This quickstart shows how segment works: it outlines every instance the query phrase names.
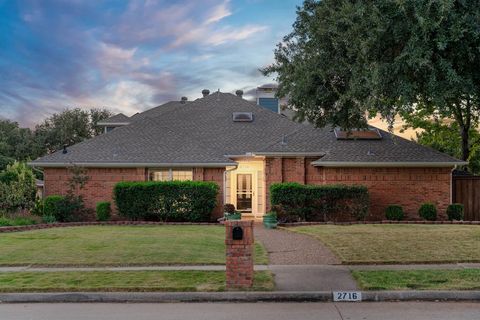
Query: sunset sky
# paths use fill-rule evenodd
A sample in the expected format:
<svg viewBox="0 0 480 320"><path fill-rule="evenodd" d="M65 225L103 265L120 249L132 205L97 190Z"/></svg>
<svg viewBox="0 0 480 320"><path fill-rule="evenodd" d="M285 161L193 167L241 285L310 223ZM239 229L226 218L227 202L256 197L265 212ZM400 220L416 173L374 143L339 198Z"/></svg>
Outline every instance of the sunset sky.
<svg viewBox="0 0 480 320"><path fill-rule="evenodd" d="M21 126L31 126L51 114L67 107L103 107L130 115L184 95L192 99L199 97L203 88L232 92L238 89L248 90L273 80L261 75L257 69L272 62L275 45L290 31L295 18L296 7L301 1L253 0L233 1L223 0L151 1L147 0L117 1L51 0L0 0L0 117L18 121Z"/></svg>

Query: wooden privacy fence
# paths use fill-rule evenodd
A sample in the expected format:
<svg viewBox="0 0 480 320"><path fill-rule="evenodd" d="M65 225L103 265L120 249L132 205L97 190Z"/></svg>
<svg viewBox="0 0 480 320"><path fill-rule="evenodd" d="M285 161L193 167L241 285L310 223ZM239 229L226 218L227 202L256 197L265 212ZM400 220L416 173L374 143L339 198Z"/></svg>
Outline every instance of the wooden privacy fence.
<svg viewBox="0 0 480 320"><path fill-rule="evenodd" d="M465 215L464 220L476 221L480 221L480 176L453 176L453 203L460 203L464 204Z"/></svg>

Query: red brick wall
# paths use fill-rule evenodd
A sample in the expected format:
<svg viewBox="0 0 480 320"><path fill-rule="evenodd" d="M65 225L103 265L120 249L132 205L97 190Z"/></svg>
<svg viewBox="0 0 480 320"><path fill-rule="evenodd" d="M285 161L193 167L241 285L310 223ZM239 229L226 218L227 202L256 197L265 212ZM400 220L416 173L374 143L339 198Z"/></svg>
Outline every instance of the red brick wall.
<svg viewBox="0 0 480 320"><path fill-rule="evenodd" d="M122 181L147 181L146 168L89 168L87 173L90 178L83 189L79 193L84 199L86 207L95 208L97 202L102 201L111 201L113 205L113 188L116 183ZM58 194L65 195L68 189L69 173L68 169L64 168L45 168L44 172L45 190L45 196ZM223 168L194 168L193 176L195 180L216 182L219 186L219 193L217 197L217 206L212 214L215 219L223 216ZM111 207L115 210L114 206Z"/></svg>
<svg viewBox="0 0 480 320"><path fill-rule="evenodd" d="M375 220L384 219L384 212L387 205L394 204L401 204L409 219L418 218L418 209L422 202L434 202L437 206L440 219L446 219L445 210L451 200L451 168L330 168L314 167L310 164L314 159L306 159L302 161L293 158L289 159L266 158L266 179L267 189L273 182L294 182L312 184L360 184L368 187L371 200L369 219ZM281 175L273 171L280 170ZM290 166L290 168L284 168L280 166Z"/></svg>
<svg viewBox="0 0 480 320"><path fill-rule="evenodd" d="M193 176L194 176L194 180L203 181L209 181L217 183L219 187L219 192L217 196L217 205L212 214L212 219L217 219L223 216L223 202L224 186L223 188L224 182L224 174L225 168L195 168Z"/></svg>
<svg viewBox="0 0 480 320"><path fill-rule="evenodd" d="M77 193L83 196L86 207L91 208L95 208L97 202L102 201L108 201L112 202L112 209L116 210L113 201L113 188L115 184L121 181L144 181L146 178L145 168L90 168L86 170L89 178L84 188ZM64 168L44 168L45 196L52 195L65 195L69 189L68 184L70 177L70 173L68 169Z"/></svg>

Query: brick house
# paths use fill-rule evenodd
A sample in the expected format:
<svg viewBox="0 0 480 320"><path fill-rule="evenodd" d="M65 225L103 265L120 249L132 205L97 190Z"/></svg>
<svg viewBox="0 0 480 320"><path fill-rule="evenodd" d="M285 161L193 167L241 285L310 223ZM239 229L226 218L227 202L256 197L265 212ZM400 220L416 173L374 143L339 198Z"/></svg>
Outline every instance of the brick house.
<svg viewBox="0 0 480 320"><path fill-rule="evenodd" d="M35 160L30 164L44 169L44 195L63 194L67 191L68 167L74 165L86 168L90 178L82 192L86 205L93 208L98 201L112 201L112 188L118 181L139 181L192 180L215 181L220 187L217 205L212 218L221 217L223 203L233 203L246 217L259 218L270 209L268 187L275 182L296 182L304 184L362 184L368 187L371 199L371 211L368 219L381 219L388 204L401 204L409 217L414 217L421 203L432 202L436 204L442 217L445 213L446 206L451 202L451 173L455 166L465 163L449 156L373 127L368 130L347 133L329 128L316 128L308 124L297 123L279 114L243 99L240 92L236 95L218 92L211 94L204 90L204 97L190 102L185 99L170 102L130 117L120 114L99 123L106 128L104 134Z"/></svg>

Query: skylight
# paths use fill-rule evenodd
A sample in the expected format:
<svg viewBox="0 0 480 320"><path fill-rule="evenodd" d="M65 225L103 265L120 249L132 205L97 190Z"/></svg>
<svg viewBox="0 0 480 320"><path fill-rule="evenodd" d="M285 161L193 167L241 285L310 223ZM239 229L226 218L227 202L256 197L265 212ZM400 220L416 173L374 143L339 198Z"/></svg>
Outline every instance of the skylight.
<svg viewBox="0 0 480 320"><path fill-rule="evenodd" d="M235 122L252 122L253 120L253 113L251 112L233 112L232 114L234 123Z"/></svg>
<svg viewBox="0 0 480 320"><path fill-rule="evenodd" d="M334 130L337 140L378 140L382 139L382 136L378 129L368 129L362 130L358 129L349 131L343 131L339 129Z"/></svg>

